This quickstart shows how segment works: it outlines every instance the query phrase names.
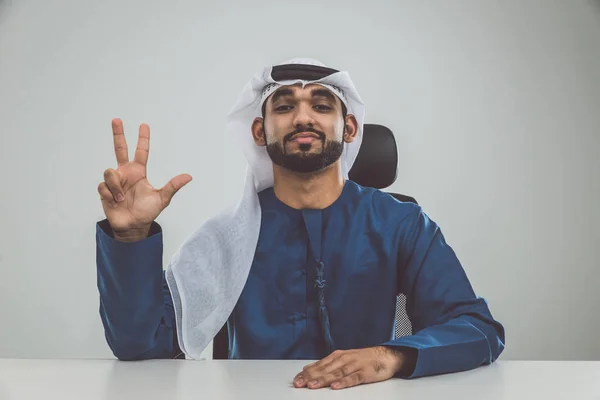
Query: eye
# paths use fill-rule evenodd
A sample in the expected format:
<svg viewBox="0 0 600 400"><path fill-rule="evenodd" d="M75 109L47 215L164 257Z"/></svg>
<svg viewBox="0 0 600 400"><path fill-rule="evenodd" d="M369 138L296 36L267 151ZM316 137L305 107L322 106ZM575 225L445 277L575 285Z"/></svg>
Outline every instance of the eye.
<svg viewBox="0 0 600 400"><path fill-rule="evenodd" d="M280 112L291 110L292 106L287 105L283 105L275 108L275 111Z"/></svg>
<svg viewBox="0 0 600 400"><path fill-rule="evenodd" d="M332 108L326 105L315 105L315 109L317 109L319 111L328 111Z"/></svg>

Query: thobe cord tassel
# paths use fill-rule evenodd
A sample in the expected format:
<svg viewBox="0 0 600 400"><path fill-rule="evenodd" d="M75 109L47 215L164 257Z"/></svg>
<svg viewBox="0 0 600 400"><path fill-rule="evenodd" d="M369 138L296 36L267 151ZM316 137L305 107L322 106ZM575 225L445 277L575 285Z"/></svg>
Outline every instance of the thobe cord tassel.
<svg viewBox="0 0 600 400"><path fill-rule="evenodd" d="M331 354L335 350L331 334L330 327L330 321L328 311L325 304L324 291L326 281L325 281L323 277L324 263L318 260L317 273L317 278L315 281L315 286L318 290L319 310L319 317L322 328L325 341L325 345L327 354Z"/></svg>

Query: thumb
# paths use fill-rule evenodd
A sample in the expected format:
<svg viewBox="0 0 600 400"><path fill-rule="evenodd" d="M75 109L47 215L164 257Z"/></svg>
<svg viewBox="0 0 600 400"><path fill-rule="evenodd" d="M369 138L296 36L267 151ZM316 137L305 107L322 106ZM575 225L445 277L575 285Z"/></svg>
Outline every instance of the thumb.
<svg viewBox="0 0 600 400"><path fill-rule="evenodd" d="M184 186L192 180L192 177L188 174L182 174L173 178L162 188L160 190L161 197L165 206L166 207L171 201L174 195Z"/></svg>

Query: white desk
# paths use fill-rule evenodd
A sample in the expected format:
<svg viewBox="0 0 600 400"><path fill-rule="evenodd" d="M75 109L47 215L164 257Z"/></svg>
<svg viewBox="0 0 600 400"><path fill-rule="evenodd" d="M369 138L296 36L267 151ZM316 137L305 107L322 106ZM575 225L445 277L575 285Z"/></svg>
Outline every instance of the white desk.
<svg viewBox="0 0 600 400"><path fill-rule="evenodd" d="M466 372L412 380L392 379L385 382L336 391L327 388L315 390L292 388L291 381L307 362L301 361L198 361L175 360L130 362L106 360L28 360L0 359L0 400L65 399L90 400L98 399L125 400L142 399L192 399L196 400L213 399L357 399L475 399L480 400L513 399L600 399L600 362L542 362L500 361L493 365Z"/></svg>

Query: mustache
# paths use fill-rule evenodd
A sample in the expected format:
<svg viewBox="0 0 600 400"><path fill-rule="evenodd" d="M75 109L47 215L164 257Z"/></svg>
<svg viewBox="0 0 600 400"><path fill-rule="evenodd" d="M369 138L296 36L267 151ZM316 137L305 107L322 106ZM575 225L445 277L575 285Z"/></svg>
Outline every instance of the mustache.
<svg viewBox="0 0 600 400"><path fill-rule="evenodd" d="M296 134L308 132L313 133L317 135L321 141L325 141L326 137L324 133L313 128L298 128L295 130L285 135L283 139L283 143L285 143L291 140L293 136L298 135Z"/></svg>

